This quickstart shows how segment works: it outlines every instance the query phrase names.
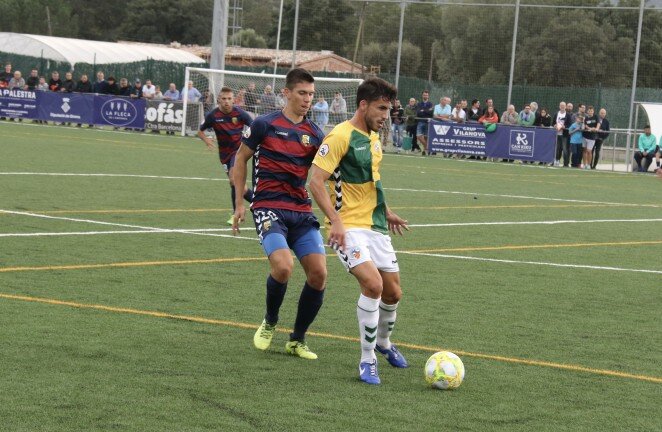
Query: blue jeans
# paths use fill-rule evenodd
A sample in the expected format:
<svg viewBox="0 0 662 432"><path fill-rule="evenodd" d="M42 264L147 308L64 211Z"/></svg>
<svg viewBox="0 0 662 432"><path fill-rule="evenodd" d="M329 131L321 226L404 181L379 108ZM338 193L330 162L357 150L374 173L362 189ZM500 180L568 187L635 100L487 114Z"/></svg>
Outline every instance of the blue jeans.
<svg viewBox="0 0 662 432"><path fill-rule="evenodd" d="M402 140L403 136L404 126L403 124L392 124L392 135L393 143L395 147L401 147L402 145Z"/></svg>

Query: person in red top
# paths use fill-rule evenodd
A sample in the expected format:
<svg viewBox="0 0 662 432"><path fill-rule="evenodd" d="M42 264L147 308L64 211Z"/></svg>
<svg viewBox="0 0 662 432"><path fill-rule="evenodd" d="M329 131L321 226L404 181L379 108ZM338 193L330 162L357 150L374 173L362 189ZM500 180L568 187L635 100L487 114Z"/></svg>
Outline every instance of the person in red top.
<svg viewBox="0 0 662 432"><path fill-rule="evenodd" d="M499 118L493 106L488 106L485 112L478 120L479 122L483 124L488 123L497 123L499 122Z"/></svg>
<svg viewBox="0 0 662 432"><path fill-rule="evenodd" d="M322 237L319 231L320 225L312 210L312 203L305 186L311 164L324 137L324 132L306 116L311 107L315 91L314 79L310 73L300 67L289 71L286 77L286 106L281 110L258 116L244 133L241 147L237 153L234 174L234 184L246 183L246 162L253 157L254 168L253 175L254 192L251 209L257 233L270 265L270 271L266 285L266 314L253 339L256 349L265 350L270 346L278 320L278 315L292 271L293 261L290 249L294 251L306 274L306 281L300 295L294 329L285 347L288 354L311 360L317 359L317 355L309 350L305 342L305 334L321 308L326 281L326 254ZM239 223L243 221L245 212L243 200L237 198L233 232L237 232Z"/></svg>

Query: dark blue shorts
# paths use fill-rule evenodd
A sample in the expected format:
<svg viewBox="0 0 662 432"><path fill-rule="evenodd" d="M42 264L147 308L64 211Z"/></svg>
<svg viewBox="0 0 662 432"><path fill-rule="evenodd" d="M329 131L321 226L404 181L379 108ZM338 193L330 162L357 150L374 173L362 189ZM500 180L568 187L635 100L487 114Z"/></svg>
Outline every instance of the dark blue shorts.
<svg viewBox="0 0 662 432"><path fill-rule="evenodd" d="M258 236L267 256L279 249L292 249L299 260L305 256L314 253L325 254L324 242L319 231L320 225L314 214L280 209L257 208L253 210L253 216Z"/></svg>
<svg viewBox="0 0 662 432"><path fill-rule="evenodd" d="M228 172L229 174L229 170L233 168L235 161L236 151L231 157L228 162L229 163L223 164L222 159L220 153L219 154L219 158L221 161L221 163L227 175Z"/></svg>

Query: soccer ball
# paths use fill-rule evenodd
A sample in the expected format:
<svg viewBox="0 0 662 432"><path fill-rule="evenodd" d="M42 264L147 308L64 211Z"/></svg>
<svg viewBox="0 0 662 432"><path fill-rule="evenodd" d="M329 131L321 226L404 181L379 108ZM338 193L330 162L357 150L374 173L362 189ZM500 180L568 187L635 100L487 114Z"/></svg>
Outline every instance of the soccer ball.
<svg viewBox="0 0 662 432"><path fill-rule="evenodd" d="M464 365L459 357L454 353L446 351L442 351L434 354L427 360L425 367L425 380L433 388L446 390L454 389L460 386L463 381L465 373Z"/></svg>

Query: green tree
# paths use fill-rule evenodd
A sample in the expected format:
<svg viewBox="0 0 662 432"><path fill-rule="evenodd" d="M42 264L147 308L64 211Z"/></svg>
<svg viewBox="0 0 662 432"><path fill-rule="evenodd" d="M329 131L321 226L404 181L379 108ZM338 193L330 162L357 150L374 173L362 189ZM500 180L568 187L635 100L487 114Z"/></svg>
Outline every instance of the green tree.
<svg viewBox="0 0 662 432"><path fill-rule="evenodd" d="M49 24L48 15L50 15L50 28L53 36L68 37L76 37L78 32L78 22L71 19L71 6L69 2L64 2L56 0L0 0L0 28L3 31L34 34L49 35Z"/></svg>
<svg viewBox="0 0 662 432"><path fill-rule="evenodd" d="M247 28L241 30L229 39L229 45L235 46L255 48L266 48L267 46L265 39L261 36L258 35L254 29Z"/></svg>

